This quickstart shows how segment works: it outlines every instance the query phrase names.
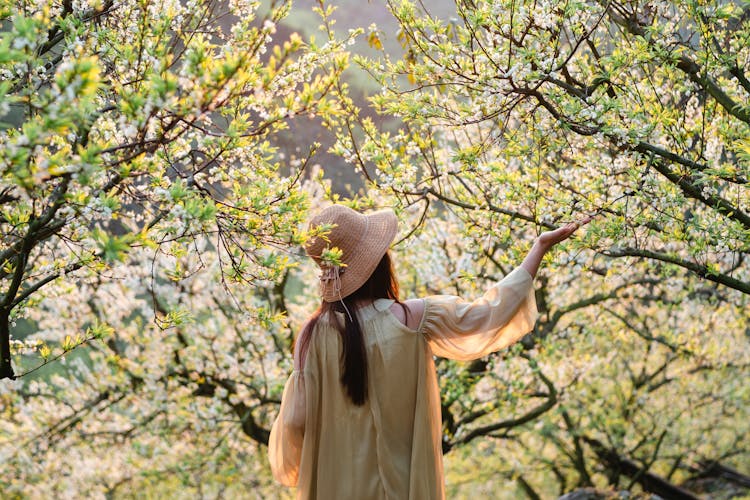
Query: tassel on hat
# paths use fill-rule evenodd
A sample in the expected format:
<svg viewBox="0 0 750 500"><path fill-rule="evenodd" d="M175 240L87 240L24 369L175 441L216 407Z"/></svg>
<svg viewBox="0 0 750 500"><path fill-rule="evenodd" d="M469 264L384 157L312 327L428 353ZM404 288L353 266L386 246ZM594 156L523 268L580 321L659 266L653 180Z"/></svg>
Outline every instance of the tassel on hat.
<svg viewBox="0 0 750 500"><path fill-rule="evenodd" d="M341 295L341 280L340 275L346 270L338 266L333 266L323 269L319 277L320 281L320 291L321 295L324 295L326 287L329 286L329 282L332 282L333 291L338 294L339 299L347 314L350 320L353 321L353 317L345 304Z"/></svg>

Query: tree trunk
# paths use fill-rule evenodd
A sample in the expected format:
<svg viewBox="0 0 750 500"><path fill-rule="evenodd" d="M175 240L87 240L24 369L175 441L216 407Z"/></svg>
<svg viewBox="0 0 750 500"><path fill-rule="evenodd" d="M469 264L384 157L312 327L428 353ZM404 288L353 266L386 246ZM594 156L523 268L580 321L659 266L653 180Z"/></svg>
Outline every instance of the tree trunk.
<svg viewBox="0 0 750 500"><path fill-rule="evenodd" d="M0 380L7 378L12 379L16 378L11 362L10 343L10 327L9 322L10 310L0 310Z"/></svg>

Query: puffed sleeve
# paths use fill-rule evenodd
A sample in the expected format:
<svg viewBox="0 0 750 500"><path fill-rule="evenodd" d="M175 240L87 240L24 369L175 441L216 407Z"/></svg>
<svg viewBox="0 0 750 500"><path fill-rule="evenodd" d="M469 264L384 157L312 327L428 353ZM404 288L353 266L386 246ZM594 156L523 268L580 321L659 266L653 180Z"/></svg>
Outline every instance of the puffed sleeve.
<svg viewBox="0 0 750 500"><path fill-rule="evenodd" d="M280 411L271 429L268 447L269 459L273 476L277 481L286 486L297 486L305 426L306 411L304 373L295 369L285 384L282 396Z"/></svg>
<svg viewBox="0 0 750 500"><path fill-rule="evenodd" d="M433 352L437 356L458 360L470 360L478 358L513 344L532 330L536 320L537 312L533 289L533 279L525 269L519 267L486 291L482 297L470 302L455 296L441 295L426 297L424 301L424 314L419 330L425 337Z"/></svg>

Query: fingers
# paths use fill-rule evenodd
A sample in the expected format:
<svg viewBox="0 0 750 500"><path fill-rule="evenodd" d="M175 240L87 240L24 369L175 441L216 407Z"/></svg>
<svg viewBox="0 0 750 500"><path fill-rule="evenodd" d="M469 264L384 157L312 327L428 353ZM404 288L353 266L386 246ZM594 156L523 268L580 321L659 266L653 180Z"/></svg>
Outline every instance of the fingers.
<svg viewBox="0 0 750 500"><path fill-rule="evenodd" d="M587 216L580 220L578 220L570 223L565 227L572 227L574 231L587 224L593 220L593 216Z"/></svg>
<svg viewBox="0 0 750 500"><path fill-rule="evenodd" d="M579 220L569 222L564 225L559 227L553 231L549 231L540 235L540 240L551 247L551 246L561 242L571 237L579 228L593 220L593 216L589 215Z"/></svg>
<svg viewBox="0 0 750 500"><path fill-rule="evenodd" d="M554 244L559 243L567 239L575 232L578 227L577 223L571 222L564 226L560 227L552 233L554 236Z"/></svg>
<svg viewBox="0 0 750 500"><path fill-rule="evenodd" d="M581 219L568 224L571 228L570 233L568 236L571 236L576 230L592 221L594 217L590 215L589 215Z"/></svg>
<svg viewBox="0 0 750 500"><path fill-rule="evenodd" d="M562 232L563 239L566 239L571 236L577 230L584 225L588 224L593 218L592 216L587 216L581 220L570 222L561 228Z"/></svg>

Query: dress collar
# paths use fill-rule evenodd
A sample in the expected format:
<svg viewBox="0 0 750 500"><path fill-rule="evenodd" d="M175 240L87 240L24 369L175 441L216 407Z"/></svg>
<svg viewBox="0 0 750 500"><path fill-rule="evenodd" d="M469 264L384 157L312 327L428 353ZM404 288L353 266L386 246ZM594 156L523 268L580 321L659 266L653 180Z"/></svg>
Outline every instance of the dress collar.
<svg viewBox="0 0 750 500"><path fill-rule="evenodd" d="M357 314L362 320L368 320L375 315L387 310L395 301L391 299L381 298L379 299L375 299L372 303L356 308ZM336 314L346 315L346 312L336 312Z"/></svg>
<svg viewBox="0 0 750 500"><path fill-rule="evenodd" d="M373 303L374 308L378 311L380 312L384 311L390 307L395 301L391 299L379 298L381 299L376 299Z"/></svg>

